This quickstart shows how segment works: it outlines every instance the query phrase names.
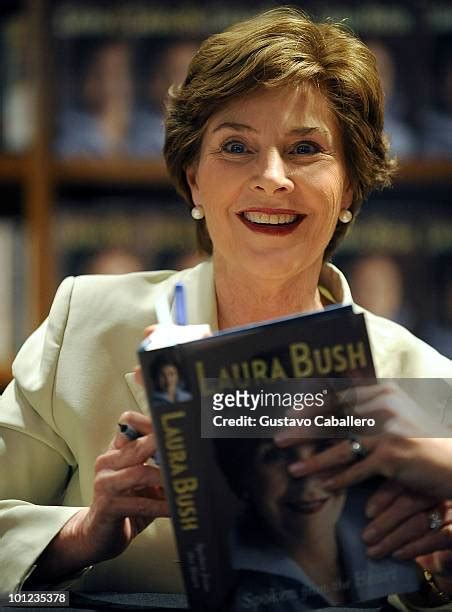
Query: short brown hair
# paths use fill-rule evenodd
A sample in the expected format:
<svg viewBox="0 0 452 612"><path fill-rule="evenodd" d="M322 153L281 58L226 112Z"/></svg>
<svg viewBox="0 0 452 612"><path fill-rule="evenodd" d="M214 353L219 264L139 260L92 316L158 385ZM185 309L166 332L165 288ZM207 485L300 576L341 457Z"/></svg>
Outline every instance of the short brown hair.
<svg viewBox="0 0 452 612"><path fill-rule="evenodd" d="M233 100L264 88L311 83L320 88L336 118L340 127L348 176L352 184L354 196L350 209L356 218L363 202L372 190L390 185L396 162L388 156L388 144L383 133L384 114L383 95L374 56L370 50L343 25L331 22L315 23L305 14L297 9L283 7L268 11L228 28L225 32L210 36L201 46L191 62L185 82L171 91L167 105L165 155L168 170L176 188L189 205L194 206L185 173L186 169L198 159L205 127L210 117ZM339 222L325 253L325 258L329 258L346 233L348 226ZM208 253L212 253L212 245L204 220L198 223L198 245Z"/></svg>

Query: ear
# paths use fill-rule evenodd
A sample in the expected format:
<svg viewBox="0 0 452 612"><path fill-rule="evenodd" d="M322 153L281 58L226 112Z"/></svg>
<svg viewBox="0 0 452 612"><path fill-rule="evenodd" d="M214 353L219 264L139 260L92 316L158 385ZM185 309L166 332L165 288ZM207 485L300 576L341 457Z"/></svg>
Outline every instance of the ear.
<svg viewBox="0 0 452 612"><path fill-rule="evenodd" d="M185 171L187 182L189 186L191 191L192 199L195 205L200 205L199 198L199 189L197 181L197 164L195 163L187 167Z"/></svg>

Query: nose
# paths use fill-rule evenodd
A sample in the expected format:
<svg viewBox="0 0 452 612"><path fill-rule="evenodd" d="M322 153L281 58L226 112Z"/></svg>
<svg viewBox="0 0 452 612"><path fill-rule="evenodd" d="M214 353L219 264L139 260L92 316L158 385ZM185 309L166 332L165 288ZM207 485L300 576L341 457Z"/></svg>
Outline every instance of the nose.
<svg viewBox="0 0 452 612"><path fill-rule="evenodd" d="M277 149L273 149L262 154L258 159L256 172L251 181L251 189L255 191L261 192L266 195L287 194L292 192L294 188L294 183L288 175L286 166L280 153Z"/></svg>

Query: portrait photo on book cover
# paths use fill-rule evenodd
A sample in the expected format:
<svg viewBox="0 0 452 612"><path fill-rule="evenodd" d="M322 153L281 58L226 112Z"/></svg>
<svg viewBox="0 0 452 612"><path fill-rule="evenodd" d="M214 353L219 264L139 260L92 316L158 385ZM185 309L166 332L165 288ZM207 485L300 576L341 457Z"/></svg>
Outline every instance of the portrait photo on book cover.
<svg viewBox="0 0 452 612"><path fill-rule="evenodd" d="M328 491L324 486L325 479L333 473L294 479L290 475L286 467L297 458L301 460L334 444L337 440L319 439L296 447L282 448L276 446L272 439L218 439L214 441L216 462L233 494L237 497L241 506L227 534L231 566L235 573L235 581L228 609L234 612L248 610L277 612L281 610L301 611L373 600L392 590L411 592L417 588L417 579L413 565L388 559L377 561L368 558L361 536L366 523L364 507L375 482L336 492Z"/></svg>
<svg viewBox="0 0 452 612"><path fill-rule="evenodd" d="M156 358L151 367L151 374L153 381L153 389L150 401L154 404L171 404L188 401L192 400L192 394L186 390L186 384L184 380L181 376L181 367L173 355L162 353Z"/></svg>

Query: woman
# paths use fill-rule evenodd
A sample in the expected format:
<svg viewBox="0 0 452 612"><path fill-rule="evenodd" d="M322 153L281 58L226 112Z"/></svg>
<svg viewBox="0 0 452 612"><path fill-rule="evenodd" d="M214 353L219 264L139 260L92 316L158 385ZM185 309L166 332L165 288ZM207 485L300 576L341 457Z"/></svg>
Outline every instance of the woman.
<svg viewBox="0 0 452 612"><path fill-rule="evenodd" d="M216 458L229 486L244 507L230 536L231 562L238 573L237 586L234 597L235 609L240 609L244 601L257 600L271 589L278 593L292 589L299 595L286 603L286 609L301 610L323 607L329 603L344 603L349 591L340 554L336 526L343 509L345 496L342 492L334 494L325 490L322 477L315 476L300 480L290 477L286 467L297 458L306 459L325 446L320 441L295 448L280 449L269 439L220 439L215 440ZM282 603L275 603L277 609Z"/></svg>
<svg viewBox="0 0 452 612"><path fill-rule="evenodd" d="M154 391L152 397L152 402L169 403L173 403L177 401L186 401L192 398L191 394L182 389L178 364L170 359L163 358L154 362L152 371L152 375L154 382Z"/></svg>
<svg viewBox="0 0 452 612"><path fill-rule="evenodd" d="M192 324L210 323L213 330L352 300L344 277L326 263L370 190L388 185L395 164L388 157L383 134L383 101L374 59L366 47L342 28L329 24L316 24L292 9L276 9L207 39L193 59L184 85L172 93L167 115L165 156L172 179L186 199L199 226L200 243L212 254L212 260L180 273L160 272L115 277L66 279L60 287L47 322L26 342L14 365L15 380L2 397L3 440L0 492L2 512L1 589L10 592L28 577L38 583L62 580L94 564L77 585L84 590L177 591L181 584L166 502L161 499L159 469L144 463L156 448L141 388L132 379L135 350L143 328L153 322L156 298L173 298L176 281L184 281L188 295L188 321ZM451 363L400 327L367 313L367 321L379 377L451 376ZM111 440L118 420L134 427L145 435L131 442L119 433ZM142 412L121 412L128 407Z"/></svg>

